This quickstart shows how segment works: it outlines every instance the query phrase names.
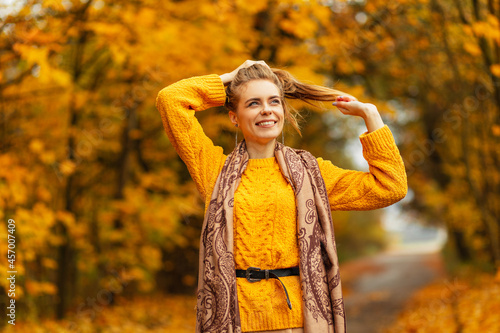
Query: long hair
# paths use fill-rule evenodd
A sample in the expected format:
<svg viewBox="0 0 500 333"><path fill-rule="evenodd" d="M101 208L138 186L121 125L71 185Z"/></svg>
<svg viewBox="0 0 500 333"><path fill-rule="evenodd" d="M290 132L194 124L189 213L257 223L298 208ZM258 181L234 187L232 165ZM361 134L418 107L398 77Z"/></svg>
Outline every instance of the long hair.
<svg viewBox="0 0 500 333"><path fill-rule="evenodd" d="M298 120L300 116L299 112L293 108L286 102L286 98L291 99L298 99L313 105L310 101L335 101L336 97L346 94L338 90L316 85L303 83L297 80L288 72L284 70L272 68L272 69L260 64L254 64L248 67L240 69L231 82L226 88L226 101L225 106L230 111L236 112L239 100L241 88L250 81L259 79L268 80L275 84L279 89L283 103L284 112L285 118L301 136L301 132Z"/></svg>

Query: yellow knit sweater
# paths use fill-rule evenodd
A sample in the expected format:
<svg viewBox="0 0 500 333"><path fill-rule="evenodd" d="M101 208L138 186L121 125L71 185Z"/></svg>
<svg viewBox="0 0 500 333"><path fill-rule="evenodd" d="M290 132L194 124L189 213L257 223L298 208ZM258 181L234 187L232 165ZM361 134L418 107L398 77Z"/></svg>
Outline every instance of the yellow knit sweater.
<svg viewBox="0 0 500 333"><path fill-rule="evenodd" d="M250 159L239 186L235 193L234 218L234 250L236 269L246 269L251 266L263 269L275 269L299 266L299 250L297 242L295 197L293 190L281 173L277 161L273 158ZM205 210L208 206L214 186L226 158L222 148L217 146L205 135L201 126L194 116L194 112L225 104L225 92L223 84L218 74L183 79L161 90L156 101L167 134L173 146L187 166L192 177L205 201ZM369 165L369 172L345 170L335 166L329 161L317 158L326 185L332 210L367 210L385 207L402 199L407 193L407 181L403 162L389 128L385 125L382 129L360 135L364 156ZM281 278L290 296L292 311L287 306L284 292L279 282L273 279L250 283L245 279L237 277L237 286L242 332L283 329L303 326L302 299L299 276Z"/></svg>

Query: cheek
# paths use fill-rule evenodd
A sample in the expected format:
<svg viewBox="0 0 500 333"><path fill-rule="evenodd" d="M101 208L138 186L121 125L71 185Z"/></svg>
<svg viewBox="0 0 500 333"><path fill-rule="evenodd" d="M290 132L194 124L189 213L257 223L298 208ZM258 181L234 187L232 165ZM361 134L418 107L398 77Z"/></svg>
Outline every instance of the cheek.
<svg viewBox="0 0 500 333"><path fill-rule="evenodd" d="M284 120L286 117L286 112L287 114L286 110L282 107L281 106L280 115Z"/></svg>

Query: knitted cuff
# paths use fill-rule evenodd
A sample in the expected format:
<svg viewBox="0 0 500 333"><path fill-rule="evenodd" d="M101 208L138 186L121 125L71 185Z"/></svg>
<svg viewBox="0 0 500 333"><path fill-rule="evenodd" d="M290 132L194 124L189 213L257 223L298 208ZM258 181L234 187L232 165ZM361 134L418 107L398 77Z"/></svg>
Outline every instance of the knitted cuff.
<svg viewBox="0 0 500 333"><path fill-rule="evenodd" d="M206 95L205 101L203 109L207 109L213 107L220 106L224 105L226 96L225 88L219 75L215 74L211 74L201 77L200 78L200 83L204 86Z"/></svg>
<svg viewBox="0 0 500 333"><path fill-rule="evenodd" d="M360 135L359 138L363 147L364 153L369 154L378 152L382 151L393 150L396 145L392 133L387 125L384 125L383 127L374 131L370 133L366 132Z"/></svg>

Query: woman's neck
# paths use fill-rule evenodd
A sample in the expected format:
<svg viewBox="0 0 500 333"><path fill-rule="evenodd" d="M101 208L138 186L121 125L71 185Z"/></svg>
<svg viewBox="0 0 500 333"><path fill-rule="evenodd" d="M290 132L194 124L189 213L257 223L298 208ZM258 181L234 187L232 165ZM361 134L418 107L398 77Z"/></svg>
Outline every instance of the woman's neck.
<svg viewBox="0 0 500 333"><path fill-rule="evenodd" d="M260 159L274 157L274 152L276 141L277 140L271 140L270 142L264 145L257 144L255 143L247 142L247 149L249 156L250 159Z"/></svg>

